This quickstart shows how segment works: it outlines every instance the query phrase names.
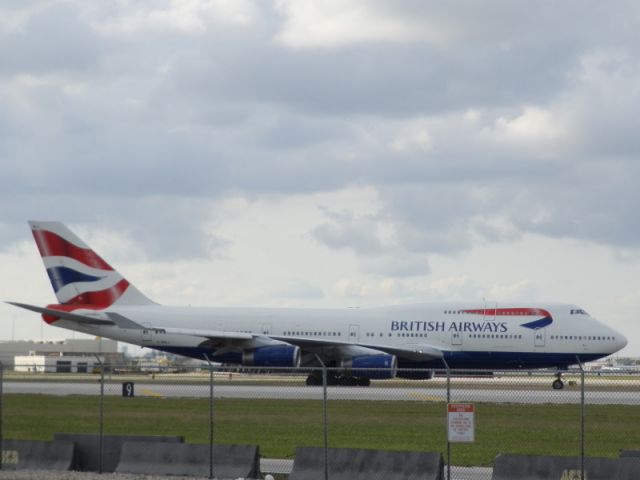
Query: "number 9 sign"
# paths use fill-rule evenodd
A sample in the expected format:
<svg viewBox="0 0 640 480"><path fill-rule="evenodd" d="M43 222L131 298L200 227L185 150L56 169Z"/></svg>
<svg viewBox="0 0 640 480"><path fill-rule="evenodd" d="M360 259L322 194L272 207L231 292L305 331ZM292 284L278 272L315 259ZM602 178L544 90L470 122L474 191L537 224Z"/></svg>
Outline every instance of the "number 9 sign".
<svg viewBox="0 0 640 480"><path fill-rule="evenodd" d="M123 382L122 385L122 396L125 397L134 397L134 383L132 382Z"/></svg>

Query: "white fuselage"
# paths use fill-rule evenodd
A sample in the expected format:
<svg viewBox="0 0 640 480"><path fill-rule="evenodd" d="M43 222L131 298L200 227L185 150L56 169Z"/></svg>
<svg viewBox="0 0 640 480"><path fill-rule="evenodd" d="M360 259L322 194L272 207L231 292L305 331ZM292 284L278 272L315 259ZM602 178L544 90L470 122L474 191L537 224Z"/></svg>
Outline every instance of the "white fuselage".
<svg viewBox="0 0 640 480"><path fill-rule="evenodd" d="M509 305L503 308L451 302L438 304L397 306L370 308L322 309L237 308L215 308L151 306L112 306L109 310L144 326L143 330L125 329L114 326L79 326L74 322L59 320L55 325L139 345L202 358L202 337L197 334L202 331L241 332L283 340L292 339L322 340L343 344L355 344L366 347L399 347L418 351L422 348L434 348L443 352L444 359L427 362L419 362L420 366L438 368L447 365L453 368L530 368L557 366L561 367L607 356L623 348L627 341L623 335L595 319L574 305L562 304ZM184 332L193 330L193 336ZM179 327L180 333L171 332ZM87 312L98 316L102 313Z"/></svg>

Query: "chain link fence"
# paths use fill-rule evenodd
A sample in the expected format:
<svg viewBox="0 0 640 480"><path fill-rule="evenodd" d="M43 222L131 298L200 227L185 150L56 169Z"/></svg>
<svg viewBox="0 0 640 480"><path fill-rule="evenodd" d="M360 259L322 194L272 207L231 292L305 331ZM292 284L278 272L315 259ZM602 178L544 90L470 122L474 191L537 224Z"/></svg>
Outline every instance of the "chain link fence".
<svg viewBox="0 0 640 480"><path fill-rule="evenodd" d="M556 371L467 372L439 369L430 380L416 380L422 371L398 370L398 377L390 380L372 380L370 386L359 386L340 377L342 372L334 369L236 368L204 364L198 367L160 366L141 369L117 365L103 365L89 373L16 372L0 370L0 447L4 439L52 440L56 433L80 433L102 435L155 435L183 437L186 443L210 445L210 473L213 477L213 444L259 445L263 473L284 479L291 470L297 447L320 447L325 453L325 478L330 478L326 451L337 448L437 452L443 454L448 478L490 480L495 457L499 454L576 456L581 457L618 457L620 450L640 450L640 375L634 372L596 372L576 370L563 373L564 389L552 389ZM448 407L452 404L472 405L472 422L462 425L464 442L450 442Z"/></svg>

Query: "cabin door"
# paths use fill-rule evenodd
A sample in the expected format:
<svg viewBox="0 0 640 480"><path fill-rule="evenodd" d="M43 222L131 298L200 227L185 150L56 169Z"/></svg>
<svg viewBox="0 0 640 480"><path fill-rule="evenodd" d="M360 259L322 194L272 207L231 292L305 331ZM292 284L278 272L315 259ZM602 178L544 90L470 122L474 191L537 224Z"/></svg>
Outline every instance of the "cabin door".
<svg viewBox="0 0 640 480"><path fill-rule="evenodd" d="M142 339L144 343L151 343L152 339L152 328L150 323L148 322L143 322Z"/></svg>
<svg viewBox="0 0 640 480"><path fill-rule="evenodd" d="M544 347L545 345L546 330L543 328L539 329L534 330L534 346L537 347Z"/></svg>
<svg viewBox="0 0 640 480"><path fill-rule="evenodd" d="M359 340L359 325L349 325L349 341L352 342L358 342Z"/></svg>
<svg viewBox="0 0 640 480"><path fill-rule="evenodd" d="M455 346L459 346L462 345L462 333L454 331L453 331L451 335L451 344Z"/></svg>

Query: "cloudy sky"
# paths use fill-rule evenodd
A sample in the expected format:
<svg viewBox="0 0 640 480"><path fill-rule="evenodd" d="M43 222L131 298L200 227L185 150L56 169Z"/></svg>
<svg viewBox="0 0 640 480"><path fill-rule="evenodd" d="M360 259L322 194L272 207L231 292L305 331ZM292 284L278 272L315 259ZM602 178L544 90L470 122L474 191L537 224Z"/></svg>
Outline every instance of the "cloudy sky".
<svg viewBox="0 0 640 480"><path fill-rule="evenodd" d="M575 303L631 338L623 354L640 356L640 132L637 119L640 100L640 4L635 1L519 1L327 0L184 0L168 1L4 0L0 10L0 298L41 304L55 301L25 221L32 219L65 221L152 299L167 304L297 306L350 306L465 299L555 301ZM36 315L2 305L0 339L65 338L72 333L43 325Z"/></svg>

